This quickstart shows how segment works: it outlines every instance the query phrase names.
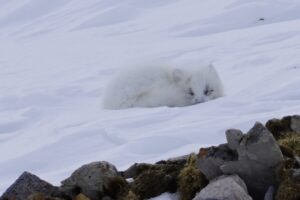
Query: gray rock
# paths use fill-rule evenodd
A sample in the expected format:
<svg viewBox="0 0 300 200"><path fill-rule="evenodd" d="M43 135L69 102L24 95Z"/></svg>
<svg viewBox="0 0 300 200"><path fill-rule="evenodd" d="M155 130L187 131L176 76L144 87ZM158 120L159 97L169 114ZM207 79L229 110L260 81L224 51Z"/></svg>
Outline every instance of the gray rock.
<svg viewBox="0 0 300 200"><path fill-rule="evenodd" d="M249 130L249 132L245 135L244 136L240 144L237 149L239 160L251 160L256 161L266 166L272 167L276 166L279 162L283 161L283 156L277 143L275 139L265 126L260 123L256 123L253 128Z"/></svg>
<svg viewBox="0 0 300 200"><path fill-rule="evenodd" d="M291 115L290 127L292 130L298 133L300 133L300 116L298 115L293 115L292 117Z"/></svg>
<svg viewBox="0 0 300 200"><path fill-rule="evenodd" d="M47 196L47 195L51 196L50 195L57 190L57 187L52 186L51 184L28 172L23 172L21 176L6 190L0 199L3 200L7 199L22 200L26 199L32 194L36 193L40 193Z"/></svg>
<svg viewBox="0 0 300 200"><path fill-rule="evenodd" d="M241 179L236 175L232 175L228 176L221 176L211 181L210 182L207 186L200 191L193 200L213 200L211 199L218 200L252 200L252 199L248 194L247 188L245 184L242 179Z"/></svg>
<svg viewBox="0 0 300 200"><path fill-rule="evenodd" d="M209 180L213 179L223 174L220 168L225 162L221 159L220 158L216 158L208 157L209 158L202 159L198 161L198 166L203 174L205 175L205 177Z"/></svg>
<svg viewBox="0 0 300 200"><path fill-rule="evenodd" d="M279 163L283 161L283 156L275 139L265 126L257 122L252 129L251 128L247 134L241 135L241 131L232 129L227 131L226 136L229 144L224 144L217 147L206 148L207 152L200 152L200 156L198 163L199 167L206 177L210 180L222 174L236 174L244 180L248 188L250 195L255 199L263 199L266 192L271 185L275 185L275 169Z"/></svg>
<svg viewBox="0 0 300 200"><path fill-rule="evenodd" d="M234 150L238 147L241 140L243 136L243 135L242 131L235 129L230 129L226 131L226 138L228 143L228 147L233 150Z"/></svg>
<svg viewBox="0 0 300 200"><path fill-rule="evenodd" d="M273 186L270 186L267 191L265 195L264 200L274 200L274 198L275 190Z"/></svg>
<svg viewBox="0 0 300 200"><path fill-rule="evenodd" d="M300 169L292 169L291 172L291 176L294 181L296 181L300 182Z"/></svg>
<svg viewBox="0 0 300 200"><path fill-rule="evenodd" d="M74 195L74 190L76 194L81 192L92 200L96 200L103 196L103 187L111 177L114 177L118 175L116 168L111 164L102 160L101 162L93 162L89 164L84 165L72 173L70 177L63 181L61 188L63 192L70 194L70 196Z"/></svg>
<svg viewBox="0 0 300 200"><path fill-rule="evenodd" d="M205 155L200 155L200 157L198 160L198 165L200 169L204 174L208 180L214 179L215 178L223 174L223 173L220 168L226 161L230 161L237 160L237 156L236 153L231 150L226 144L222 144L217 147L211 147L204 149L200 149L200 154L204 154Z"/></svg>
<svg viewBox="0 0 300 200"><path fill-rule="evenodd" d="M239 146L235 149L238 153L238 160L236 161L225 162L220 168L224 174L237 174L244 180L248 187L250 193L254 199L263 199L266 192L270 185L276 185L275 174L275 169L278 164L283 161L283 156L277 143L275 139L271 133L260 123L256 123L252 129L248 133L244 135Z"/></svg>
<svg viewBox="0 0 300 200"><path fill-rule="evenodd" d="M294 155L294 159L297 163L300 167L300 157L296 155Z"/></svg>

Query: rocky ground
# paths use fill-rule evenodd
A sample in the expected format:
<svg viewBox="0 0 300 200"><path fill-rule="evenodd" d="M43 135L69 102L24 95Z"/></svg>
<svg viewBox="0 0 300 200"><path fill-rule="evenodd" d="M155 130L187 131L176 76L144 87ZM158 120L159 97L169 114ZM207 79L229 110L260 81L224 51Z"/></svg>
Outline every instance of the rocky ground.
<svg viewBox="0 0 300 200"><path fill-rule="evenodd" d="M199 152L167 160L160 161L154 164L140 163L135 163L129 169L119 172L113 164L103 161L86 164L74 171L70 177L62 181L59 187L53 185L28 172L24 172L6 191L2 196L0 200L105 200L134 200L147 199L158 196L165 192L173 193L177 192L181 200L258 200L262 199L269 200L300 200L300 116L295 115L285 117L281 119L271 119L264 125L257 122L246 134L236 129L226 130L227 143L215 147L201 148Z"/></svg>

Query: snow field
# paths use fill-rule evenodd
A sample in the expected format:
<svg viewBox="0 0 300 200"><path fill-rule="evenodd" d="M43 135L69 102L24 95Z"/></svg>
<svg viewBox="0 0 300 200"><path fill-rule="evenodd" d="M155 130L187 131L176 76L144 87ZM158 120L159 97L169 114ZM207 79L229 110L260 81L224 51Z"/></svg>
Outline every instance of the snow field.
<svg viewBox="0 0 300 200"><path fill-rule="evenodd" d="M121 170L125 169L135 162L152 162L189 153L193 151L197 152L200 147L219 144L225 141L225 130L229 128L238 128L245 132L257 121L264 122L271 118L300 113L300 23L299 2L295 0L278 0L254 1L230 0L226 1L170 0L165 1L129 0L124 1L88 0L56 0L50 2L46 0L0 0L0 171L0 192L4 191L23 171L27 170L54 184L58 184L80 165L97 160L105 160L113 163ZM161 59L171 62L184 64L190 60L209 61L213 62L225 86L226 96L206 103L180 108L137 108L115 111L101 109L101 102L103 90L112 76L121 69L139 61L150 59ZM173 199L166 193L164 199Z"/></svg>

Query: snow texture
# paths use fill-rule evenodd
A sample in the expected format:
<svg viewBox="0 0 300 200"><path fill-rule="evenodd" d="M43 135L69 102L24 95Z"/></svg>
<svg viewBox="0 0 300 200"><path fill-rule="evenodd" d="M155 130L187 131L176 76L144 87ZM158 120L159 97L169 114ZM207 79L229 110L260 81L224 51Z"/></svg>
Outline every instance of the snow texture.
<svg viewBox="0 0 300 200"><path fill-rule="evenodd" d="M271 118L300 113L300 2L296 0L212 0L208 1L152 0L84 0L0 0L0 155L0 194L24 171L29 171L54 184L58 184L80 166L89 162L105 160L115 164L119 170L125 169L135 162L150 162L186 154L192 151L197 152L200 147L218 144L225 141L225 129L234 128L246 131L257 121L263 122ZM105 87L114 75L136 62L155 59L171 63L186 63L193 59L213 64L223 83L226 96L207 102L185 107L134 108L118 110L103 109L101 103ZM168 194L163 199L170 199Z"/></svg>

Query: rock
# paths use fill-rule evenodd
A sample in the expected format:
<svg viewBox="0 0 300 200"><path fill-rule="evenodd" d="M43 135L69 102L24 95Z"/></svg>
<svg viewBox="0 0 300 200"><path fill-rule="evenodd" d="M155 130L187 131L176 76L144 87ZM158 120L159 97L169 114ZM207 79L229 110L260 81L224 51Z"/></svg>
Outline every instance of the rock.
<svg viewBox="0 0 300 200"><path fill-rule="evenodd" d="M267 191L264 197L264 200L274 200L274 196L275 190L273 186L270 186Z"/></svg>
<svg viewBox="0 0 300 200"><path fill-rule="evenodd" d="M117 177L118 173L115 167L111 164L102 160L101 162L93 162L89 164L84 165L72 173L70 177L63 181L62 182L61 190L63 191L71 196L77 196L80 192L92 200L96 200L100 198L105 195L103 192L103 187L111 177Z"/></svg>
<svg viewBox="0 0 300 200"><path fill-rule="evenodd" d="M292 169L291 172L291 178L295 181L300 183L300 169Z"/></svg>
<svg viewBox="0 0 300 200"><path fill-rule="evenodd" d="M291 130L295 132L300 133L300 116L298 115L293 115L295 116L291 116L290 125Z"/></svg>
<svg viewBox="0 0 300 200"><path fill-rule="evenodd" d="M268 187L276 185L275 174L276 165L283 161L283 156L275 139L265 126L257 122L252 129L251 128L247 134L241 135L240 131L232 129L226 132L228 144L224 144L217 147L211 147L199 153L199 159L198 163L199 167L206 177L210 180L218 176L225 174L236 174L244 180L248 188L250 195L255 199L263 199Z"/></svg>
<svg viewBox="0 0 300 200"><path fill-rule="evenodd" d="M238 160L240 161L241 159L258 161L262 164L266 166L272 167L276 166L279 162L283 161L283 156L278 145L276 141L270 132L260 123L256 123L253 128L249 130L247 134L244 135L241 141L239 146L236 149L238 153Z"/></svg>
<svg viewBox="0 0 300 200"><path fill-rule="evenodd" d="M20 200L24 200L28 198L31 195L35 193L39 193L43 195L50 196L53 192L57 190L57 187L52 186L51 184L28 172L23 172L21 176L6 190L0 199L3 200L7 199Z"/></svg>
<svg viewBox="0 0 300 200"><path fill-rule="evenodd" d="M276 185L275 174L275 169L283 160L283 156L277 143L272 134L260 123L256 123L252 129L248 133L244 135L239 145L236 149L238 156L238 160L236 161L225 162L220 168L224 174L236 174L244 180L249 190L250 195L255 199L262 199L270 185L271 186Z"/></svg>
<svg viewBox="0 0 300 200"><path fill-rule="evenodd" d="M178 186L178 182L177 178L179 173L184 166L183 164L173 163L168 161L164 164L145 165L141 173L139 173L131 184L131 189L133 193L137 195L141 199L145 199L158 196L165 192L172 192L170 193L176 192Z"/></svg>
<svg viewBox="0 0 300 200"><path fill-rule="evenodd" d="M300 165L300 157L296 155L294 155L294 159L298 164L299 167Z"/></svg>
<svg viewBox="0 0 300 200"><path fill-rule="evenodd" d="M246 200L252 200L252 199L248 194L247 188L245 184L242 179L240 179L237 175L233 175L227 176L223 175L211 181L210 182L207 186L200 191L193 200Z"/></svg>
<svg viewBox="0 0 300 200"><path fill-rule="evenodd" d="M240 130L234 129L230 129L226 131L226 138L228 143L228 147L232 150L238 149L236 148L238 147L241 140L243 136L243 134Z"/></svg>
<svg viewBox="0 0 300 200"><path fill-rule="evenodd" d="M232 151L226 144L222 144L217 147L201 148L199 154L198 166L208 180L211 180L223 174L223 173L220 168L226 161L230 161L237 160L237 156L236 152Z"/></svg>

